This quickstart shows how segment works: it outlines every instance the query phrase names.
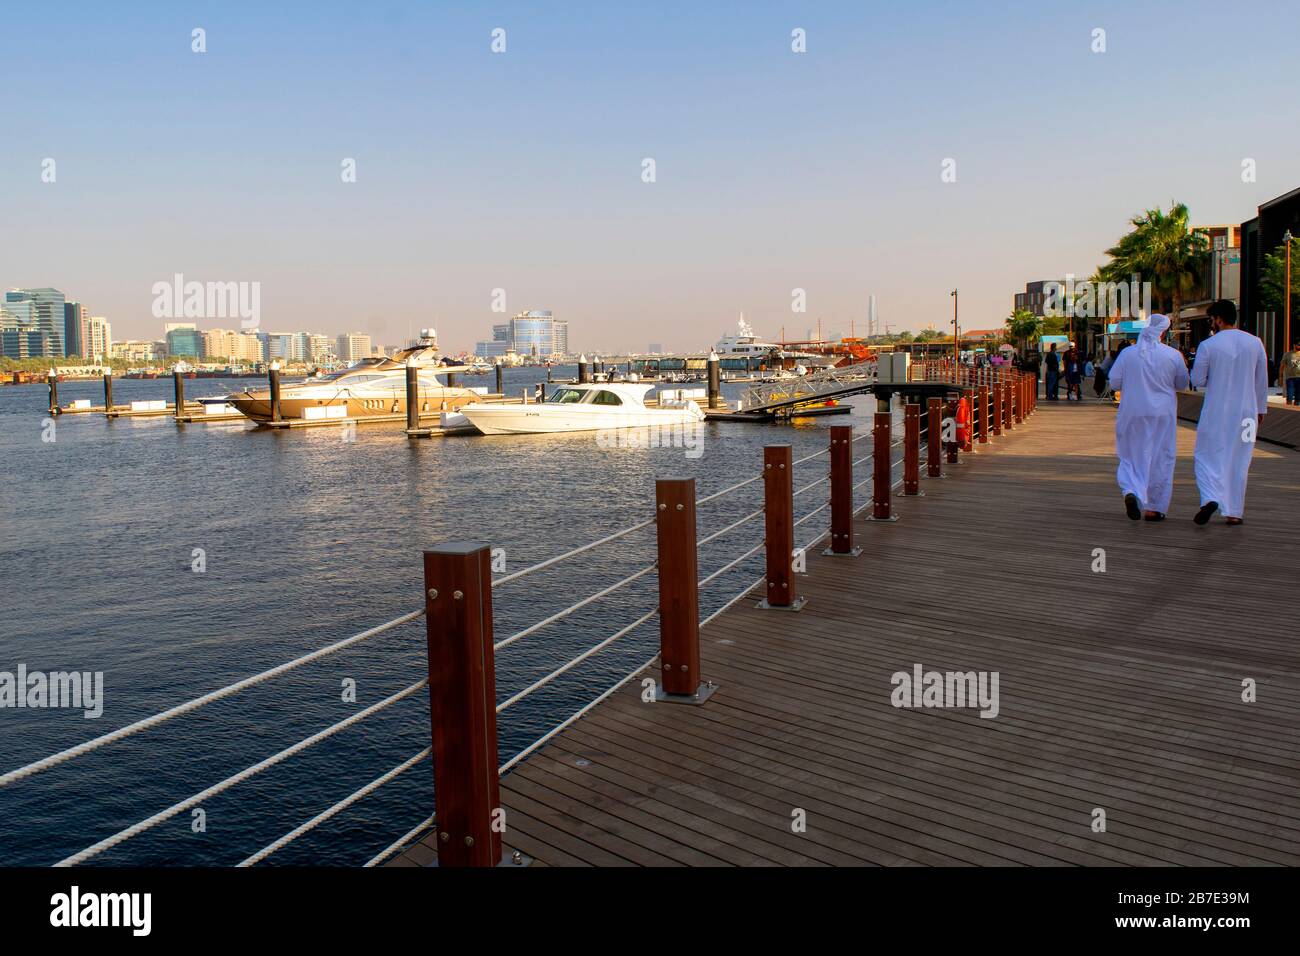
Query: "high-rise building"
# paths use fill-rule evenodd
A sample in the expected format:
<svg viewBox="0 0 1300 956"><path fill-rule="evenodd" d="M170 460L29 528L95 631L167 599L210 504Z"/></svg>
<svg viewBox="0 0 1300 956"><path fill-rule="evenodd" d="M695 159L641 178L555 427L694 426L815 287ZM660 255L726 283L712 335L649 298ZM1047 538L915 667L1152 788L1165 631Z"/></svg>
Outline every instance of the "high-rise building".
<svg viewBox="0 0 1300 956"><path fill-rule="evenodd" d="M248 363L255 364L263 361L263 345L257 335L230 330L215 329L202 333L203 339L204 356L212 358L225 358L235 363Z"/></svg>
<svg viewBox="0 0 1300 956"><path fill-rule="evenodd" d="M196 325L184 323L175 323L167 327L165 332L166 350L167 354L175 356L187 356L204 357L204 334L198 331Z"/></svg>
<svg viewBox="0 0 1300 956"><path fill-rule="evenodd" d="M493 326L493 341L476 343L475 353L485 357L501 356L511 352L524 356L541 358L568 353L568 321L553 318L552 311L534 311L520 312L505 323Z"/></svg>
<svg viewBox="0 0 1300 956"><path fill-rule="evenodd" d="M286 362L303 360L301 333L271 332L259 334L265 336L266 360Z"/></svg>
<svg viewBox="0 0 1300 956"><path fill-rule="evenodd" d="M84 355L93 360L99 359L110 355L112 345L111 324L104 316L90 316L86 321L84 343Z"/></svg>
<svg viewBox="0 0 1300 956"><path fill-rule="evenodd" d="M76 302L65 302L64 311L64 339L65 355L86 357L86 325L88 314L84 305Z"/></svg>
<svg viewBox="0 0 1300 956"><path fill-rule="evenodd" d="M306 340L304 356L305 360L317 363L321 363L334 356L333 349L333 344L328 336L322 334L304 333Z"/></svg>
<svg viewBox="0 0 1300 956"><path fill-rule="evenodd" d="M340 360L346 362L351 362L370 357L372 353L371 337L367 334L359 332L343 333L337 337L335 353Z"/></svg>
<svg viewBox="0 0 1300 956"><path fill-rule="evenodd" d="M45 333L49 337L46 346L48 356L64 356L65 298L63 291L51 288L37 288L35 289L15 289L5 293L6 310L10 303L31 302L32 306L30 314L32 326L25 330Z"/></svg>

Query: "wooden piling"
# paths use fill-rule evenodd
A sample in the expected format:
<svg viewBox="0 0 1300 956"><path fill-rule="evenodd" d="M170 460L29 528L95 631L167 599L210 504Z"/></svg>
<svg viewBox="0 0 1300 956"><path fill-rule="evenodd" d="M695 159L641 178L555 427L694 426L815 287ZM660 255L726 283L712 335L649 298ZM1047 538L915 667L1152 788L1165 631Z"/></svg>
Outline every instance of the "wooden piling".
<svg viewBox="0 0 1300 956"><path fill-rule="evenodd" d="M277 365L272 365L268 370L269 391L270 399L270 420L275 423L281 420L280 370Z"/></svg>
<svg viewBox="0 0 1300 956"><path fill-rule="evenodd" d="M892 520L890 493L892 471L891 450L891 436L892 414L888 411L875 413L873 428L873 471L872 520Z"/></svg>

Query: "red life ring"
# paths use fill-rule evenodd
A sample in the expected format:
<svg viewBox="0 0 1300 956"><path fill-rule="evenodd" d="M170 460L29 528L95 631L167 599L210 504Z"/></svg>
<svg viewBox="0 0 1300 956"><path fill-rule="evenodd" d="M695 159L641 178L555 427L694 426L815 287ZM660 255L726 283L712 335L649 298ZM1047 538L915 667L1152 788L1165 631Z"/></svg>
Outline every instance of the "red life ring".
<svg viewBox="0 0 1300 956"><path fill-rule="evenodd" d="M957 416L957 435L958 441L964 448L968 443L971 436L971 427L972 417L969 399L963 398L958 401Z"/></svg>

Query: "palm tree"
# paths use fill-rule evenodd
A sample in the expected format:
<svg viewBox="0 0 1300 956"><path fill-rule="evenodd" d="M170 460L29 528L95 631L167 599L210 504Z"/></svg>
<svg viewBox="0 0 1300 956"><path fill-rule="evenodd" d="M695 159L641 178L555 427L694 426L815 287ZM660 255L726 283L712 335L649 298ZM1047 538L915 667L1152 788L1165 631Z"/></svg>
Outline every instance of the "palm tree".
<svg viewBox="0 0 1300 956"><path fill-rule="evenodd" d="M1031 311L1023 309L1015 309L1005 322L1010 337L1022 343L1022 351L1027 351L1030 340L1042 334L1044 323L1042 318L1036 315Z"/></svg>
<svg viewBox="0 0 1300 956"><path fill-rule="evenodd" d="M1122 281L1134 273L1150 282L1160 302L1168 302L1170 319L1177 322L1184 296L1190 292L1201 278L1209 255L1209 242L1204 234L1190 228L1188 208L1184 203L1172 203L1167 214L1157 207L1134 216L1130 221L1133 229L1106 253L1112 260L1097 271L1109 281Z"/></svg>

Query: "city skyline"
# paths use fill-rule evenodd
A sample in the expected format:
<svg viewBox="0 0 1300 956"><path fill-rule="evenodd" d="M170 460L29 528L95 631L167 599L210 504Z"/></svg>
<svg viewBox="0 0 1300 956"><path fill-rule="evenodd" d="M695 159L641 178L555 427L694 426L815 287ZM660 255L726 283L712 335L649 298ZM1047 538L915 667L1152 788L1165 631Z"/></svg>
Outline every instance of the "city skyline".
<svg viewBox="0 0 1300 956"><path fill-rule="evenodd" d="M40 51L19 45L4 62L12 127L25 133L0 159L0 195L11 231L24 237L6 257L6 280L72 289L125 340L153 336L152 287L179 272L203 282L259 282L263 327L366 331L377 341L402 341L433 324L449 351L470 350L494 325L525 309L548 308L569 319L572 342L637 348L649 337L674 351L707 347L744 312L760 334L865 325L870 295L893 331L945 326L951 287L960 287L963 325L988 328L1006 317L1011 295L1033 279L1091 272L1137 211L1175 199L1189 203L1196 223L1239 222L1291 185L1300 136L1292 95L1282 85L1253 88L1249 97L1213 69L1230 49L1273 61L1288 57L1298 15L1283 3L1258 5L1250 20L1222 17L1212 4L1096 5L1083 13L1017 4L997 13L961 8L933 11L725 4L665 18L660 10L544 9L505 3L488 12L398 6L371 20L324 8L306 25L293 11L178 12L157 4L120 12L76 4L77 29L62 38L80 70L54 74L34 68ZM51 12L30 7L11 12L13 31L37 36L51 28ZM506 30L505 52L491 52L495 28ZM205 52L192 51L192 30L204 29ZM792 50L793 30L804 31L806 53ZM799 289L808 311L790 310Z"/></svg>

